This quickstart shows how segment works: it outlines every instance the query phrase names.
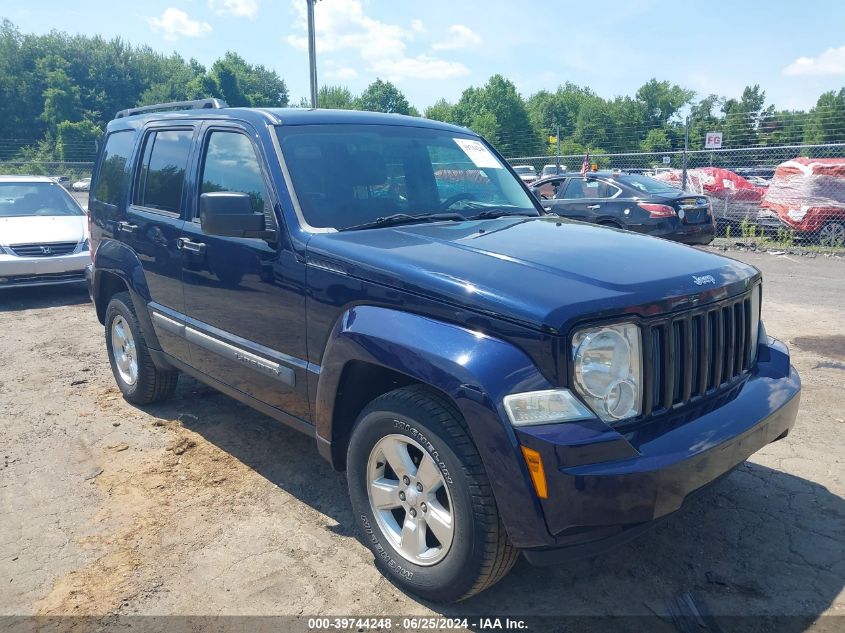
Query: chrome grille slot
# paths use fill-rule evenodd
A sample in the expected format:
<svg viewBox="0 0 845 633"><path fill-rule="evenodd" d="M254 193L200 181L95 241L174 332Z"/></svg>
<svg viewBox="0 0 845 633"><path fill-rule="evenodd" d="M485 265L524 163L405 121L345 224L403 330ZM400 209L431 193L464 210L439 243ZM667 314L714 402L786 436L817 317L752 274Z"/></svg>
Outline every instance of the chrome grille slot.
<svg viewBox="0 0 845 633"><path fill-rule="evenodd" d="M60 242L56 243L15 244L9 247L16 256L23 257L46 257L66 255L73 253L78 245L78 242Z"/></svg>

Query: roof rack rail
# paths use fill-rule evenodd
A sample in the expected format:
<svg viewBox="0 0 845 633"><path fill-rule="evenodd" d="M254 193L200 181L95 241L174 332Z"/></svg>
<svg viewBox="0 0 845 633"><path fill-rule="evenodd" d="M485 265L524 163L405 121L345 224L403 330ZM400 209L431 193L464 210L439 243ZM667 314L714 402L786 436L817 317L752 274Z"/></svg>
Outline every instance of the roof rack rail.
<svg viewBox="0 0 845 633"><path fill-rule="evenodd" d="M122 118L142 113L173 110L212 109L226 108L228 105L224 100L214 98L196 100L172 102L157 104L125 109L116 113L115 118Z"/></svg>

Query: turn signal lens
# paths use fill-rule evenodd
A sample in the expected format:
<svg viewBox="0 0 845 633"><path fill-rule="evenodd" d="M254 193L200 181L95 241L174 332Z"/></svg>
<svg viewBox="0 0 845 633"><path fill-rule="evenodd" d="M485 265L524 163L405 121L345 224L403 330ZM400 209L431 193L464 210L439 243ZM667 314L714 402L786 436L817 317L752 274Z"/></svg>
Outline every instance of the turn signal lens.
<svg viewBox="0 0 845 633"><path fill-rule="evenodd" d="M521 450L531 477L535 492L540 499L547 499L548 495L546 478L542 461L540 454L535 450L521 445Z"/></svg>
<svg viewBox="0 0 845 633"><path fill-rule="evenodd" d="M667 205L650 203L639 203L638 206L648 212L651 218L666 218L673 217L677 214L673 207Z"/></svg>

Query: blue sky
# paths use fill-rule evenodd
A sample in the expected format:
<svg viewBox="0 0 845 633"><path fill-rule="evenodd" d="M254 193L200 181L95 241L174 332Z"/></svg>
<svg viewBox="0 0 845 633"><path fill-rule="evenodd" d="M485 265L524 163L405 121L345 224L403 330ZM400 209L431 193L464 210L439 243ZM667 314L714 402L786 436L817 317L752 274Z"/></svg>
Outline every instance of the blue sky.
<svg viewBox="0 0 845 633"><path fill-rule="evenodd" d="M491 74L500 73L514 81L523 96L570 81L590 87L603 97L631 94L651 77L671 80L704 96L712 92L735 98L745 85L759 83L778 108L810 108L821 92L845 86L845 2L830 0L708 1L631 0L611 2L420 0L320 0L317 5L319 79L321 84L344 84L357 93L378 76L394 82L420 110L442 97L455 101L466 86L483 84ZM41 33L55 29L114 37L195 58L208 65L230 48L247 59L275 69L287 81L293 103L308 94L307 50L305 44L305 0L146 0L142 3L96 0L4 0L0 12L25 32Z"/></svg>

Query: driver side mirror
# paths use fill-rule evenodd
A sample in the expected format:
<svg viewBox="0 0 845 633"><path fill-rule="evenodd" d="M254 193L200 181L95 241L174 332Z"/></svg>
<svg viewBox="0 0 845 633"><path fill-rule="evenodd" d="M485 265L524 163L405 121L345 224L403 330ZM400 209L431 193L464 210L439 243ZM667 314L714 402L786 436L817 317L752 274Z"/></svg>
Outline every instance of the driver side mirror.
<svg viewBox="0 0 845 633"><path fill-rule="evenodd" d="M248 194L240 192L211 192L200 195L200 221L203 232L210 235L233 237L269 239L275 236L274 231L267 231L265 216L252 210L252 202Z"/></svg>

